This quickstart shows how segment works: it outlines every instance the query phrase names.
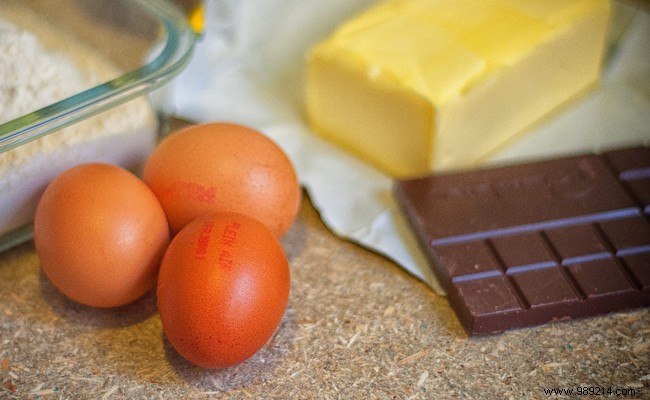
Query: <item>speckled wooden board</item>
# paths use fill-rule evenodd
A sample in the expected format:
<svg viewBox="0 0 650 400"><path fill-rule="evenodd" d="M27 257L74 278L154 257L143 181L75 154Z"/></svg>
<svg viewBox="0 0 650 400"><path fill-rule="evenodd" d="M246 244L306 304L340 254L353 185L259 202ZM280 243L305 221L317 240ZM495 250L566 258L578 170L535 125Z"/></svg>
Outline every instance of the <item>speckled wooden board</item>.
<svg viewBox="0 0 650 400"><path fill-rule="evenodd" d="M292 282L289 306L277 333L259 353L239 366L223 370L203 370L186 363L170 346L164 337L153 293L126 307L112 310L92 309L73 303L58 293L41 271L32 242L0 254L0 399L183 399L206 398L325 399L532 398L547 398L542 389L559 388L598 387L633 390L635 395L618 398L650 398L650 311L642 310L515 331L484 338L467 338L447 302L385 258L335 237L323 225L306 197L297 222L282 240L291 264Z"/></svg>

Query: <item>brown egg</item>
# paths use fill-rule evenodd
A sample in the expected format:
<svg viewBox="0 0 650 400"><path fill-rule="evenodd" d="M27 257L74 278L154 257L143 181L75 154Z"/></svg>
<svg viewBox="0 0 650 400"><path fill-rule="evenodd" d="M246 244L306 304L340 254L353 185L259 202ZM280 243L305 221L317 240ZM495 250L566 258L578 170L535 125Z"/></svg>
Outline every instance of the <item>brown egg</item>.
<svg viewBox="0 0 650 400"><path fill-rule="evenodd" d="M290 161L278 145L258 131L239 125L223 123L212 123L189 127L172 134L160 143L148 159L143 172L143 180L151 187L163 206L173 233L177 232L196 217L213 213L227 211L247 214L263 222L278 236L283 235L294 222L300 205L301 191L295 171Z"/></svg>
<svg viewBox="0 0 650 400"><path fill-rule="evenodd" d="M290 288L290 275L288 261L279 241L268 227L251 217L237 213L219 213L197 218L187 225L174 237L163 259L158 280L158 306L164 331L172 346L189 361L202 367L219 368L231 366L243 361L254 354L266 343L278 326L287 305Z"/></svg>
<svg viewBox="0 0 650 400"><path fill-rule="evenodd" d="M45 274L60 291L77 302L94 307L111 307L123 305L140 297L152 287L160 260L169 242L169 231L163 209L152 191L136 176L125 170L113 165L92 163L78 166L63 172L50 183L39 202L34 220L34 238L36 250Z"/></svg>

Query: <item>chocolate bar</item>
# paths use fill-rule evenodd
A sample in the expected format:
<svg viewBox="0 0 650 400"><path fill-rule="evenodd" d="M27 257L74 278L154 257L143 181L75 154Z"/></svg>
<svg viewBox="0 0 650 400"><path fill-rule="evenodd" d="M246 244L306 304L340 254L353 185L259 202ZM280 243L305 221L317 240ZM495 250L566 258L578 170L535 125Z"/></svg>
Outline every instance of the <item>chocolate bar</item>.
<svg viewBox="0 0 650 400"><path fill-rule="evenodd" d="M599 154L584 154L528 163L400 180L395 182L396 197L429 260L430 266L447 292L449 301L469 335L492 334L506 330L642 307L650 305L650 148L640 146L609 151Z"/></svg>

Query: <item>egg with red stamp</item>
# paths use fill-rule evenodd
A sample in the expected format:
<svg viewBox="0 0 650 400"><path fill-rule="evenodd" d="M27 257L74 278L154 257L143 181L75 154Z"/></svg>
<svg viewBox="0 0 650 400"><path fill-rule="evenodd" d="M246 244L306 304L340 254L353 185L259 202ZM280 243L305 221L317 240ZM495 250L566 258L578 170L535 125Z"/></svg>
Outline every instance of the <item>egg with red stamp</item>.
<svg viewBox="0 0 650 400"><path fill-rule="evenodd" d="M259 351L274 333L281 321L288 302L290 287L290 274L288 261L281 244L273 232L265 225L252 217L238 213L225 212L199 217L186 226L174 237L162 261L158 280L157 301L164 332L171 345L181 355L195 365L208 368L223 368L235 365L249 358Z"/></svg>
<svg viewBox="0 0 650 400"><path fill-rule="evenodd" d="M34 219L34 243L43 271L55 287L69 298L86 305L97 307L114 307L124 305L137 299L153 287L159 263L170 240L169 230L163 209L152 191L136 175L112 164L90 163L74 167L58 175L47 187L39 201Z"/></svg>
<svg viewBox="0 0 650 400"><path fill-rule="evenodd" d="M227 123L208 123L187 127L171 134L156 147L145 164L143 179L157 195L166 213L171 229L174 234L195 218L216 212L237 212L249 215L265 223L279 238L293 225L300 205L301 191L296 172L289 158L277 144L261 132L245 126Z"/></svg>

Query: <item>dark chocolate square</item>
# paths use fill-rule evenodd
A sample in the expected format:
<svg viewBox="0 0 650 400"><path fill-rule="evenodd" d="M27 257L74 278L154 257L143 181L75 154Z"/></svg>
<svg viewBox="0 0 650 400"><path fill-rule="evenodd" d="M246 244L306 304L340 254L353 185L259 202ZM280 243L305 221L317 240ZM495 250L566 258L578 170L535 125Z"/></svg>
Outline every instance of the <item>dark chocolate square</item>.
<svg viewBox="0 0 650 400"><path fill-rule="evenodd" d="M629 254L641 251L650 251L650 224L645 216L636 216L636 217L604 221L599 224L601 228L616 250L618 255L622 255Z"/></svg>
<svg viewBox="0 0 650 400"><path fill-rule="evenodd" d="M623 260L627 266L629 270L642 289L646 291L650 291L650 253L639 253L623 257Z"/></svg>
<svg viewBox="0 0 650 400"><path fill-rule="evenodd" d="M640 204L646 214L650 214L650 178L646 179L641 179L630 181L625 182L625 184L629 189L632 194L635 198Z"/></svg>
<svg viewBox="0 0 650 400"><path fill-rule="evenodd" d="M589 262L573 264L567 267L577 283L581 290L587 297L603 295L626 291L635 290L613 258L609 259L597 260Z"/></svg>
<svg viewBox="0 0 650 400"><path fill-rule="evenodd" d="M615 150L604 154L609 163L618 175L620 180L624 181L624 185L629 189L633 196L640 204L645 213L650 214L650 148L646 147L636 147L627 149Z"/></svg>
<svg viewBox="0 0 650 400"><path fill-rule="evenodd" d="M541 235L536 232L502 236L491 239L493 245L499 258L503 263L509 274L517 271L548 267L552 266L556 264L554 258L547 248Z"/></svg>
<svg viewBox="0 0 650 400"><path fill-rule="evenodd" d="M518 310L522 308L507 280L504 276L497 276L488 278L481 280L473 280L461 282L456 285L459 294L465 301L464 305L472 316L477 317L490 314L496 314L514 310Z"/></svg>
<svg viewBox="0 0 650 400"><path fill-rule="evenodd" d="M594 259L605 258L610 256L608 249L601 236L592 224L584 224L548 230L545 233L559 256L563 265Z"/></svg>
<svg viewBox="0 0 650 400"><path fill-rule="evenodd" d="M469 242L435 247L440 264L445 268L452 280L463 280L472 279L482 276L494 276L499 274L499 267L495 259L485 241L475 241Z"/></svg>
<svg viewBox="0 0 650 400"><path fill-rule="evenodd" d="M531 308L552 304L560 304L564 302L578 300L578 296L572 288L569 282L558 268L560 267L552 267L519 273L511 275Z"/></svg>

